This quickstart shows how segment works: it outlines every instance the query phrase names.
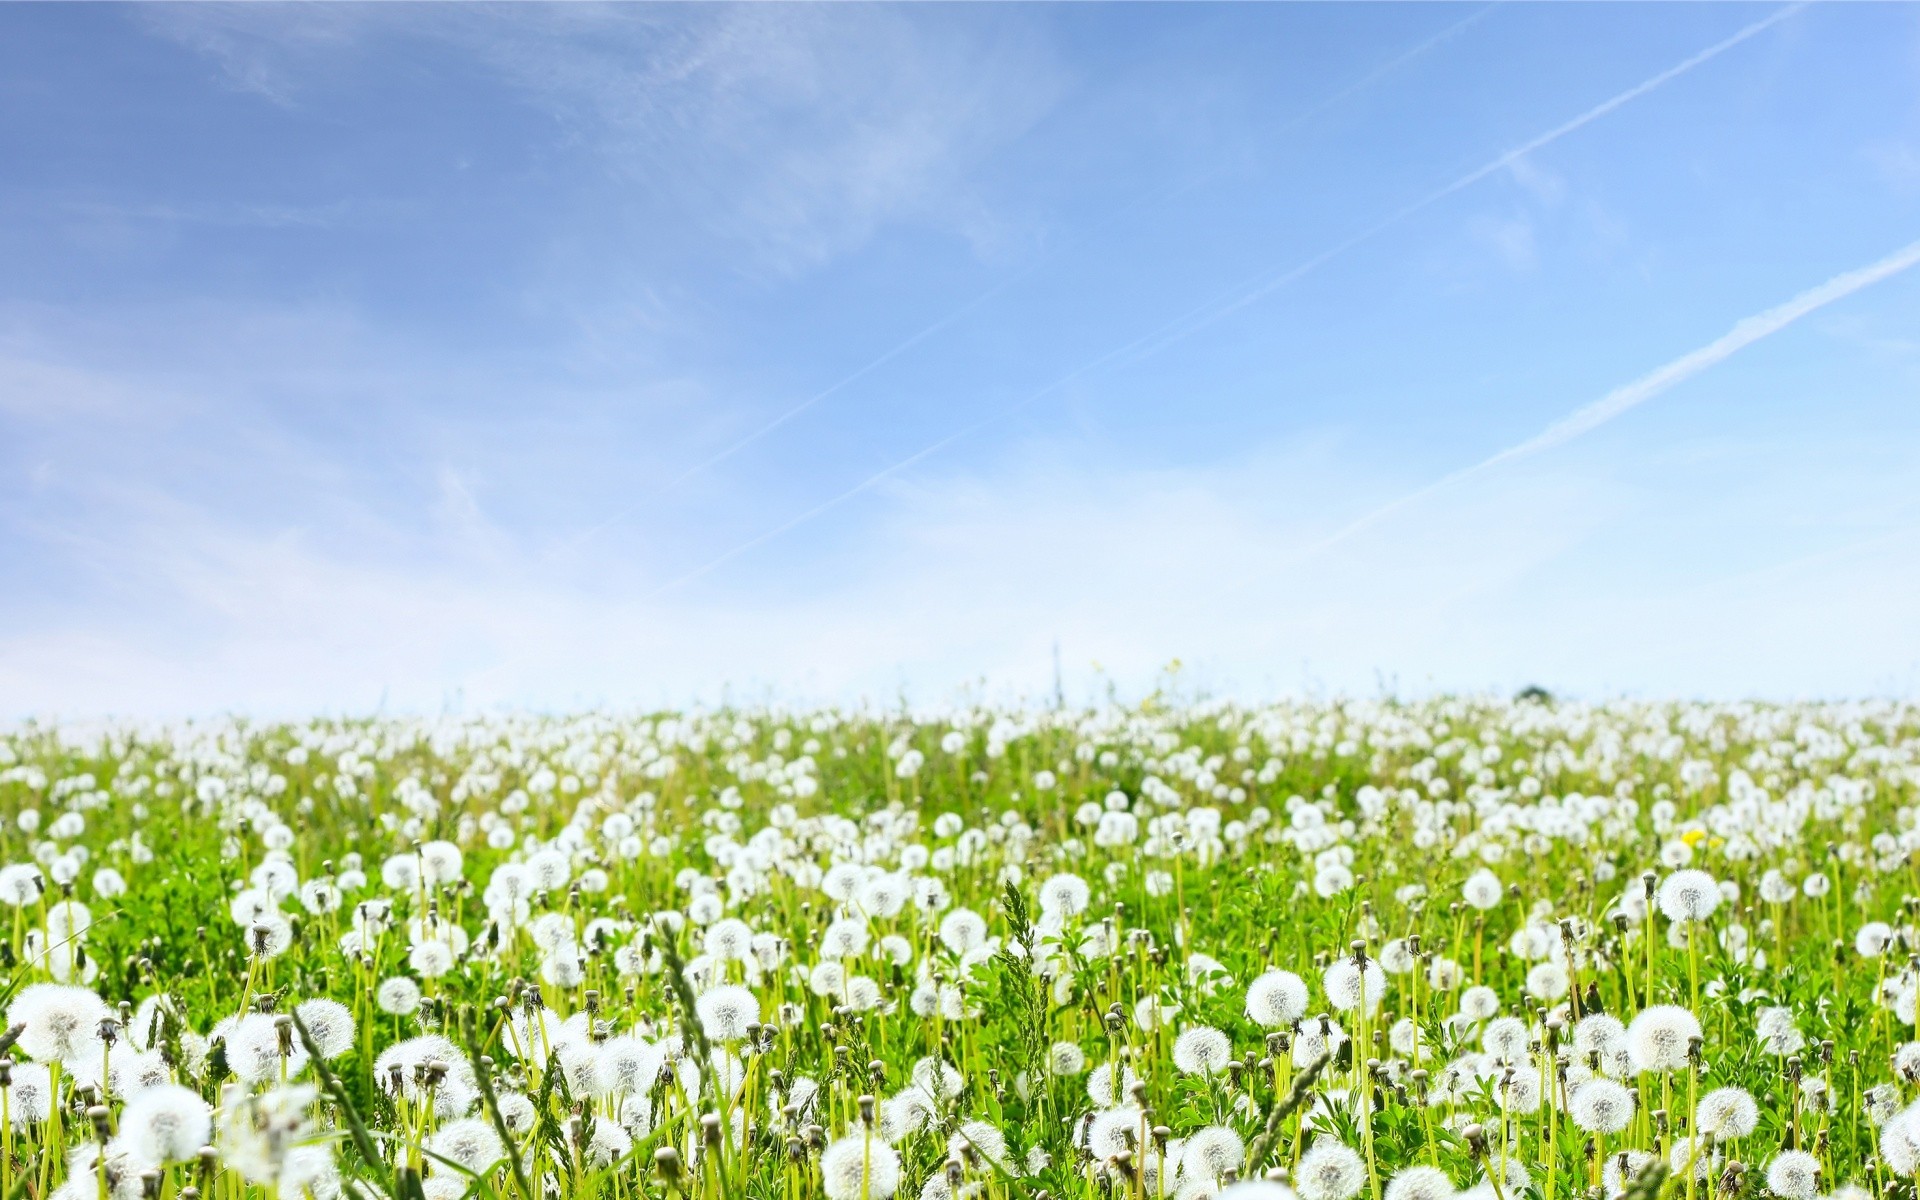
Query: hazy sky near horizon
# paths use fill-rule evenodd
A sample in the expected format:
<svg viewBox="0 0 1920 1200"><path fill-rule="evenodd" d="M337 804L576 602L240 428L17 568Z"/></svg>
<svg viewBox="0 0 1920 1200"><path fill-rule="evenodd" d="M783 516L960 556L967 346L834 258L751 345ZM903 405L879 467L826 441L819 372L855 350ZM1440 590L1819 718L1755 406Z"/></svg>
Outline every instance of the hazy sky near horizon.
<svg viewBox="0 0 1920 1200"><path fill-rule="evenodd" d="M1920 674L1920 270L1920 8L1699 5L0 6L0 717L533 706L1050 692L1057 649L1069 696L1146 688L1169 659L1214 692L1509 690L1532 681L1578 695L1911 695Z"/></svg>

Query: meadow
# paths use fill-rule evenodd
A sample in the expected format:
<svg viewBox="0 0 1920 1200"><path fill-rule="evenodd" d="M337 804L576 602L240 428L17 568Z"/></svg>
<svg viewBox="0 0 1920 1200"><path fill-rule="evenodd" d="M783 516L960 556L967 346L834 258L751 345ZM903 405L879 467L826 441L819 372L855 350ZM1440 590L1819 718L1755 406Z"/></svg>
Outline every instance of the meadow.
<svg viewBox="0 0 1920 1200"><path fill-rule="evenodd" d="M1370 1200L1913 1196L1920 1147L1920 1041L1915 1041L1920 708L1903 704L1566 703L1540 698L1135 706L501 716L18 728L0 737L0 886L6 1025L0 1081L0 1196L70 1200L554 1200L595 1199Z"/></svg>

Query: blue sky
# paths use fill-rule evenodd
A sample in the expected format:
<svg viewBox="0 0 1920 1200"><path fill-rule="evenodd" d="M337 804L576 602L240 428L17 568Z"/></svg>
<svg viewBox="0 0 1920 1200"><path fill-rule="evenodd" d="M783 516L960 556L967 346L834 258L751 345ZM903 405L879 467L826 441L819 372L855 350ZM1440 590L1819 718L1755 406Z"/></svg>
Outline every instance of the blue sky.
<svg viewBox="0 0 1920 1200"><path fill-rule="evenodd" d="M1070 696L1149 688L1173 658L1187 687L1245 695L1548 686L1579 695L1797 696L1911 693L1920 679L1920 276L1898 255L1920 238L1920 10L1893 6L1380 6L0 7L0 707L12 715L347 711L771 698L939 700L1051 690L1055 645ZM1775 328L1738 325L1837 279ZM1738 327L1736 352L1697 354Z"/></svg>

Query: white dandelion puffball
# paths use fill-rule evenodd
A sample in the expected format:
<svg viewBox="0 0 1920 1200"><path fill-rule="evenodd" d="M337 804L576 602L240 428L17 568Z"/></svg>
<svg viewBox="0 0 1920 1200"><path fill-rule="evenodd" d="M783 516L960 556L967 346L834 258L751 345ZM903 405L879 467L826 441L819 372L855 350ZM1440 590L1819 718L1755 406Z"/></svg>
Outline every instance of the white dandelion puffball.
<svg viewBox="0 0 1920 1200"><path fill-rule="evenodd" d="M1078 1044L1063 1041L1054 1043L1049 1049L1047 1057L1048 1072L1057 1076L1072 1076L1080 1074L1087 1068L1087 1056Z"/></svg>
<svg viewBox="0 0 1920 1200"><path fill-rule="evenodd" d="M1228 1126L1212 1125L1201 1129L1186 1137L1179 1154L1181 1175L1205 1179L1219 1179L1230 1169L1237 1169L1241 1166L1245 1151L1244 1142L1238 1133Z"/></svg>
<svg viewBox="0 0 1920 1200"><path fill-rule="evenodd" d="M606 1167L624 1158L632 1149L633 1138L619 1123L609 1119L598 1119L593 1122L593 1131L586 1148L586 1158L595 1167Z"/></svg>
<svg viewBox="0 0 1920 1200"><path fill-rule="evenodd" d="M1096 1066L1088 1075L1086 1089L1090 1100L1097 1108L1108 1109L1124 1104L1133 1087L1141 1081L1131 1066L1123 1064L1118 1088L1116 1088L1111 1064L1103 1062Z"/></svg>
<svg viewBox="0 0 1920 1200"><path fill-rule="evenodd" d="M1077 917L1086 911L1090 902L1090 889L1086 882L1076 875L1060 874L1051 877L1042 884L1039 893L1039 902L1043 914L1063 919Z"/></svg>
<svg viewBox="0 0 1920 1200"><path fill-rule="evenodd" d="M1915 1108L1911 1106L1886 1120L1878 1134L1879 1154L1882 1160L1898 1176L1911 1176L1920 1168L1920 1124L1916 1123Z"/></svg>
<svg viewBox="0 0 1920 1200"><path fill-rule="evenodd" d="M1367 1184L1367 1173L1364 1161L1358 1152L1338 1141L1322 1136L1302 1156L1294 1173L1294 1185L1302 1200L1352 1200Z"/></svg>
<svg viewBox="0 0 1920 1200"><path fill-rule="evenodd" d="M251 1085L277 1082L283 1074L288 1077L298 1074L308 1062L308 1053L298 1037L290 1037L287 1052L282 1053L281 1033L274 1015L255 1012L241 1017L225 1033L226 1055L229 1066L238 1078Z"/></svg>
<svg viewBox="0 0 1920 1200"><path fill-rule="evenodd" d="M404 976L394 976L382 981L376 989L376 1003L381 1010L390 1014L401 1015L410 1014L419 1008L422 997L420 986L411 978Z"/></svg>
<svg viewBox="0 0 1920 1200"><path fill-rule="evenodd" d="M100 1022L113 1014L104 1001L88 988L52 983L34 983L21 990L6 1010L8 1026L23 1025L18 1044L36 1062L63 1061L94 1057L101 1053Z"/></svg>
<svg viewBox="0 0 1920 1200"><path fill-rule="evenodd" d="M983 1119L964 1122L950 1137L948 1143L948 1157L962 1156L969 1149L996 1165L1005 1168L1009 1162L1005 1136L999 1128Z"/></svg>
<svg viewBox="0 0 1920 1200"><path fill-rule="evenodd" d="M426 1145L429 1150L457 1164L466 1171L483 1175L506 1157L504 1144L489 1121L479 1118L462 1118L443 1125L428 1138Z"/></svg>
<svg viewBox="0 0 1920 1200"><path fill-rule="evenodd" d="M1624 1049L1626 1044L1626 1028L1618 1018L1606 1013L1591 1013L1581 1019L1574 1027L1574 1049L1577 1056L1583 1060L1597 1053L1605 1061Z"/></svg>
<svg viewBox="0 0 1920 1200"><path fill-rule="evenodd" d="M1460 1015L1472 1021L1485 1021L1496 1015L1501 1010L1498 995L1492 988L1482 985L1467 987L1461 994L1459 1005Z"/></svg>
<svg viewBox="0 0 1920 1200"><path fill-rule="evenodd" d="M1633 1093L1623 1085L1610 1079L1596 1078L1579 1085L1571 1097L1569 1111L1574 1123L1585 1132L1611 1134L1622 1132L1632 1119L1635 1109Z"/></svg>
<svg viewBox="0 0 1920 1200"><path fill-rule="evenodd" d="M937 933L943 945L956 954L963 955L983 945L987 941L988 929L986 922L978 913L966 908L955 908L942 919Z"/></svg>
<svg viewBox="0 0 1920 1200"><path fill-rule="evenodd" d="M1894 940L1895 930L1885 922L1873 921L1865 924L1856 932L1855 943L1856 952L1863 957L1876 958L1885 953Z"/></svg>
<svg viewBox="0 0 1920 1200"><path fill-rule="evenodd" d="M894 1149L877 1137L849 1136L832 1142L821 1154L820 1165L822 1188L829 1200L862 1200L863 1195L870 1200L889 1200L897 1190L900 1180L900 1159Z"/></svg>
<svg viewBox="0 0 1920 1200"><path fill-rule="evenodd" d="M1789 1150L1779 1154L1769 1163L1766 1174L1767 1189L1774 1195L1787 1200L1812 1200L1818 1194L1819 1160L1807 1151Z"/></svg>
<svg viewBox="0 0 1920 1200"><path fill-rule="evenodd" d="M1377 1008L1385 994L1388 979L1376 960L1368 959L1363 967L1351 958L1341 958L1328 966L1323 977L1323 988L1332 1007L1340 1011L1348 1011L1363 1005L1370 1012Z"/></svg>
<svg viewBox="0 0 1920 1200"><path fill-rule="evenodd" d="M1262 1179L1238 1181L1218 1192L1217 1200L1299 1200L1298 1195L1284 1183Z"/></svg>
<svg viewBox="0 0 1920 1200"><path fill-rule="evenodd" d="M1196 1026L1183 1031L1176 1040L1173 1049L1173 1060L1177 1069L1187 1075L1212 1075L1223 1069L1233 1053L1228 1037L1218 1029L1206 1026Z"/></svg>
<svg viewBox="0 0 1920 1200"><path fill-rule="evenodd" d="M1704 922L1717 908L1722 898L1718 884L1710 874L1696 869L1685 869L1673 873L1663 881L1657 894L1657 903L1663 915L1671 922Z"/></svg>
<svg viewBox="0 0 1920 1200"><path fill-rule="evenodd" d="M759 1023L760 1010L758 1001L750 990L738 985L723 985L706 992L697 999L695 1007L703 1028L709 1037L728 1042L738 1041L746 1037L748 1025Z"/></svg>
<svg viewBox="0 0 1920 1200"><path fill-rule="evenodd" d="M323 1059L334 1059L353 1047L356 1028L351 1011L343 1003L325 998L316 998L301 1002L295 1009L295 1013L315 1042Z"/></svg>
<svg viewBox="0 0 1920 1200"><path fill-rule="evenodd" d="M1629 1025L1626 1032L1627 1048L1635 1068L1641 1072L1686 1069L1691 1044L1702 1036L1700 1022L1690 1011L1674 1005L1655 1005L1638 1014Z"/></svg>
<svg viewBox="0 0 1920 1200"><path fill-rule="evenodd" d="M1637 1150L1623 1150L1607 1155L1602 1168L1602 1180L1605 1193L1610 1197L1620 1197L1631 1184L1641 1178L1657 1160L1651 1152Z"/></svg>
<svg viewBox="0 0 1920 1200"><path fill-rule="evenodd" d="M1497 1061L1503 1063L1512 1063L1525 1060L1529 1053L1531 1035L1526 1023L1515 1017L1501 1017L1488 1022L1482 1033L1482 1049Z"/></svg>
<svg viewBox="0 0 1920 1200"><path fill-rule="evenodd" d="M1558 1000L1567 994L1572 983L1568 970L1557 962L1549 960L1537 963L1529 971L1526 977L1526 991L1536 999L1548 1002Z"/></svg>
<svg viewBox="0 0 1920 1200"><path fill-rule="evenodd" d="M212 1131L212 1115L209 1106L193 1090L174 1084L162 1084L143 1091L126 1105L121 1117L120 1136L144 1161L160 1164L183 1162L195 1156L207 1143ZM16 1089L21 1068L15 1067Z"/></svg>
<svg viewBox="0 0 1920 1200"><path fill-rule="evenodd" d="M1478 910L1490 910L1499 904L1505 891L1500 881L1490 869L1482 868L1473 873L1462 885L1462 895L1468 904Z"/></svg>
<svg viewBox="0 0 1920 1200"><path fill-rule="evenodd" d="M1287 1028L1303 1016L1310 998L1307 986L1299 976L1284 970L1270 970L1255 978L1247 989L1246 1014L1255 1023L1269 1029Z"/></svg>
<svg viewBox="0 0 1920 1200"><path fill-rule="evenodd" d="M12 1068L11 1081L7 1090L9 1109L8 1114L15 1128L24 1128L45 1120L51 1114L52 1098L52 1083L48 1068L36 1062L18 1063Z"/></svg>
<svg viewBox="0 0 1920 1200"><path fill-rule="evenodd" d="M1432 1166L1418 1165L1405 1168L1398 1172L1387 1185L1384 1194L1385 1200L1449 1200L1456 1191L1451 1179L1444 1171Z"/></svg>

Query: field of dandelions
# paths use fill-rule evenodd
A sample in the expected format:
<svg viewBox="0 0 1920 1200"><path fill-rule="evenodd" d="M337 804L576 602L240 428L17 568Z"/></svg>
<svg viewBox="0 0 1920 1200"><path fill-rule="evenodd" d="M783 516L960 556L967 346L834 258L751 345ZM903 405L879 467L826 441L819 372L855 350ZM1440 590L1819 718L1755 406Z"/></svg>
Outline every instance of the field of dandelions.
<svg viewBox="0 0 1920 1200"><path fill-rule="evenodd" d="M0 735L1 1197L70 1200L639 1200L957 1200L1377 1200L1913 1196L1920 1159L1920 1044L1917 1040L1920 708L1890 702L1828 705L1572 704L1517 700L956 710L936 715L767 711L631 716L453 718L66 730L30 725Z"/></svg>

